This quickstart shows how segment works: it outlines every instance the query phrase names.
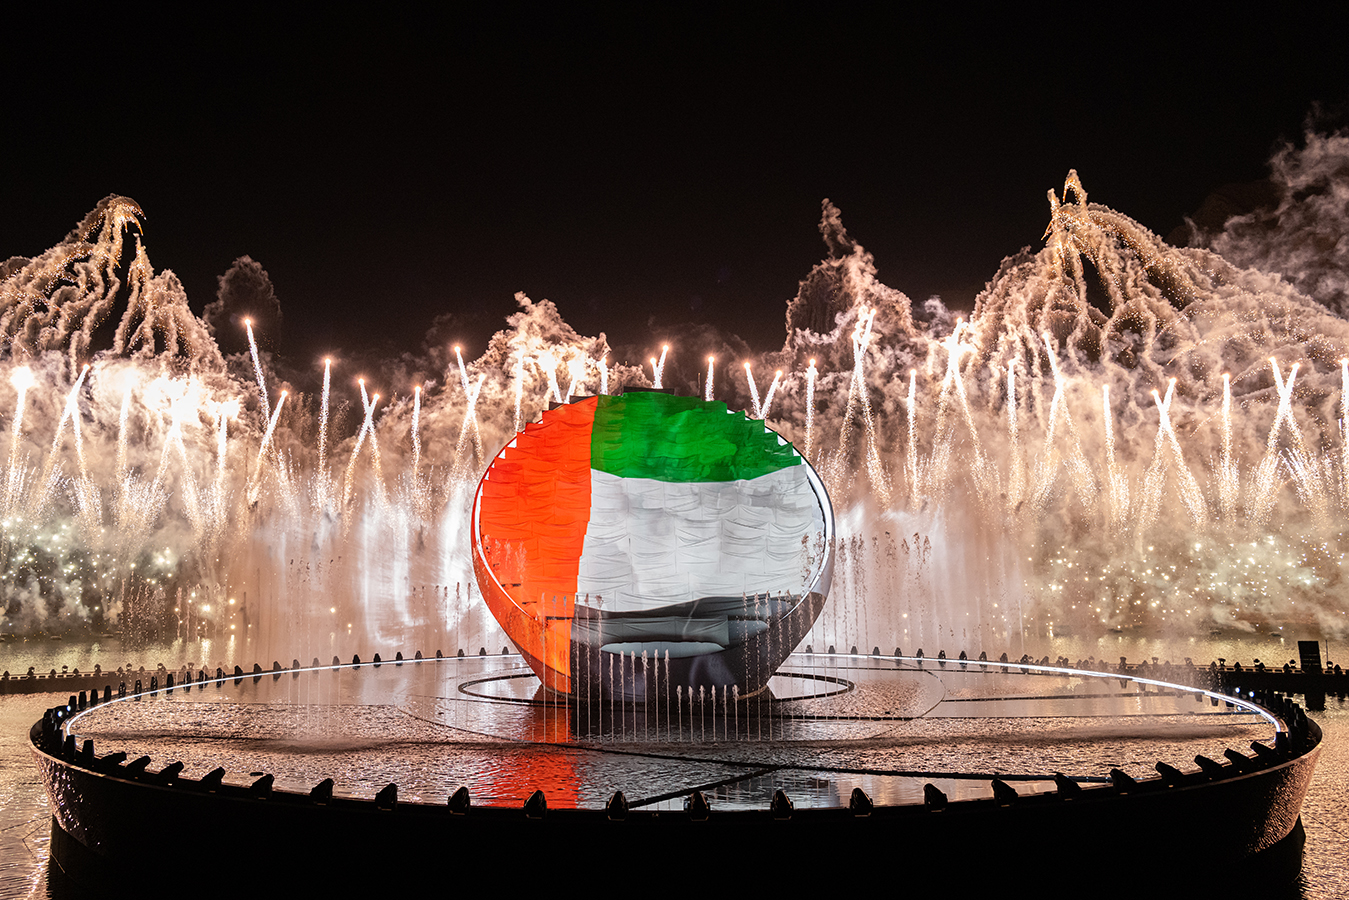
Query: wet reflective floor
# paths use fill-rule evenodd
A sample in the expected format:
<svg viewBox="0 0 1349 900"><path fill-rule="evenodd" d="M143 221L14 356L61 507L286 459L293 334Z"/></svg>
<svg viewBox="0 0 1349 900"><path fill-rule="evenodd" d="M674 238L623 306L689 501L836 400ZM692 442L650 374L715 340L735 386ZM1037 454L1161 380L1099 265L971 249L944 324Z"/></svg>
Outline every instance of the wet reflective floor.
<svg viewBox="0 0 1349 900"><path fill-rule="evenodd" d="M770 684L771 695L741 701L726 693L670 697L644 705L578 702L545 694L517 657L475 657L285 672L167 691L92 708L71 724L78 741L93 739L99 755L120 750L132 758L148 754L152 771L181 760L186 779L223 767L226 781L246 786L262 774L273 774L276 788L307 792L326 777L335 780L335 793L367 798L394 782L401 802L443 803L461 784L478 805L517 805L538 788L552 807L599 807L620 789L633 807L677 809L694 789L702 790L714 808L764 807L779 788L800 808L846 805L855 786L882 804L922 803L924 785L931 782L953 799L991 796L994 776L1027 793L1052 790L1056 771L1082 781L1107 780L1112 767L1138 778L1154 775L1158 760L1190 772L1196 753L1220 760L1229 748L1248 754L1253 739L1272 745L1274 728L1267 720L1200 695L1079 674L1024 674L1016 667L901 662L886 658L795 654Z"/></svg>

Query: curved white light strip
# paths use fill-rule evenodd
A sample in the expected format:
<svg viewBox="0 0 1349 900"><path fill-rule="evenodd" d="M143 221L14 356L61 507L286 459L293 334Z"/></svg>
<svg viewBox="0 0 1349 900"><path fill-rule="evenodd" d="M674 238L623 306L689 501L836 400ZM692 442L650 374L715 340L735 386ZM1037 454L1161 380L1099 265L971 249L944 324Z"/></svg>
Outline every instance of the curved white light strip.
<svg viewBox="0 0 1349 900"><path fill-rule="evenodd" d="M842 659L888 660L904 662L956 665L965 668L977 666L984 669L995 667L1056 674L1111 679L1123 679L1138 683L1173 689L1184 693L1199 694L1228 703L1260 716L1274 726L1276 732L1288 732L1286 724L1267 710L1252 702L1236 697L1197 687L1135 676L1127 673L1086 670L1013 661L965 660L948 658L877 655L866 655L837 653L814 653L810 655Z"/></svg>

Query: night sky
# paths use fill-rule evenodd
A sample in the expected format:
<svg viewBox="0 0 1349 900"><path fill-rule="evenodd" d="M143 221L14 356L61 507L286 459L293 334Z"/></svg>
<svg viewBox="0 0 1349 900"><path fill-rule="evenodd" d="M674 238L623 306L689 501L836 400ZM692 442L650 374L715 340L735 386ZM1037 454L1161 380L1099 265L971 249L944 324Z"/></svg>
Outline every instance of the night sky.
<svg viewBox="0 0 1349 900"><path fill-rule="evenodd" d="M704 6L614 15L559 6L447 16L374 7L356 15L228 8L149 20L128 18L125 5L60 19L10 16L0 69L6 86L5 179L0 188L0 255L33 255L55 243L103 196L120 192L142 204L151 263L179 274L198 313L215 296L216 278L245 253L267 268L285 313L285 330L263 338L296 364L331 350L418 352L428 331L458 337L473 356L514 308L515 291L553 300L576 330L640 350L683 322L713 324L767 350L782 344L784 305L824 250L817 228L823 197L836 202L852 235L876 256L881 279L919 301L934 293L965 310L1005 256L1040 241L1048 216L1045 194L1075 166L1091 196L1166 236L1218 186L1262 178L1272 148L1298 137L1314 104L1341 125L1349 96L1345 6L1199 16L1160 15L1116 5L1103 12L1035 18L1024 12L979 16L967 5L922 17L890 6L831 5L785 17L773 6L735 12Z"/></svg>

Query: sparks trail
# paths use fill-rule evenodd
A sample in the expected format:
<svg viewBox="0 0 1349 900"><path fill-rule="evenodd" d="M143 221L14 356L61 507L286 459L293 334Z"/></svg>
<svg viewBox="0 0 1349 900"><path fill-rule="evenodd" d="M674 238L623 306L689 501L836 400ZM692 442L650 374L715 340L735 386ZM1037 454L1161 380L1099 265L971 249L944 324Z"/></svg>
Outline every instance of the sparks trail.
<svg viewBox="0 0 1349 900"><path fill-rule="evenodd" d="M1170 247L1128 217L1088 201L1075 174L1051 203L1047 245L1010 258L962 322L931 301L918 321L906 297L876 280L874 264L828 206L823 223L830 254L802 283L785 345L770 358L744 359L745 379L715 379L715 356L708 355L703 391L768 421L818 465L840 510L840 586L808 642L852 646L1016 633L1025 628L1232 625L1296 617L1336 631L1343 613L1326 587L1345 577L1337 522L1349 511L1349 325L1274 278L1233 267L1208 251ZM188 342L134 343L71 364L80 325L48 334L61 321L38 303L112 302L121 290L106 273L45 294L41 274L64 271L74 247L99 266L130 247L145 256L131 219L109 207L61 251L17 266L0 286L4 329L41 338L11 345L10 447L4 476L0 579L30 587L10 593L7 628L37 630L69 619L153 622L179 587L216 600L203 621L243 625L244 594L252 628L304 627L314 644L426 628L476 646L503 643L471 593L475 576L462 547L473 485L491 455L551 402L667 382L670 344L641 367L610 363L607 343L575 334L550 303L519 297L520 309L478 358L467 361L458 346L440 377L386 402L357 382L361 416L341 435L332 415L332 360L325 360L317 416L302 397L268 393L276 381L249 322L245 375L229 373L210 335L173 311ZM157 277L146 261L131 278L145 292ZM762 395L753 368L767 363L776 373Z"/></svg>

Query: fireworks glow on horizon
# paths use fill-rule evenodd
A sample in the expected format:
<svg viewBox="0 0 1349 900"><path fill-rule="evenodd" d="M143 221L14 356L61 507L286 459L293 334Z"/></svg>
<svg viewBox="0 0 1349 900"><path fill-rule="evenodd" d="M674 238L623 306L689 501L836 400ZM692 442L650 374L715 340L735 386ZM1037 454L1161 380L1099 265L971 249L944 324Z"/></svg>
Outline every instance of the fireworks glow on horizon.
<svg viewBox="0 0 1349 900"><path fill-rule="evenodd" d="M245 321L249 352L225 356L216 341L226 315L193 316L177 278L151 268L136 224L140 209L128 198L108 197L64 241L33 260L10 260L0 281L0 328L7 342L0 412L10 442L0 503L1 631L27 633L87 624L149 634L212 634L248 622L325 653L353 641L412 639L413 634L456 634L474 645L503 643L477 600L467 545L468 506L490 456L549 404L632 387L673 387L742 408L794 442L821 473L839 517L836 582L815 643L888 647L1103 628L1256 628L1290 620L1341 635L1349 626L1336 586L1346 575L1344 521L1349 509L1349 330L1342 286L1304 252L1314 234L1349 234L1343 210L1298 208L1293 234L1245 219L1187 249L1170 246L1128 216L1091 202L1073 172L1059 195L1052 192L1045 246L1009 257L964 320L933 298L920 307L876 279L875 264L826 200L822 225L829 251L787 306L783 347L746 357L718 347L662 342L641 365L613 364L606 339L576 334L551 303L517 295L519 307L476 360L447 352L439 379L374 388L380 374L345 389L340 365L325 359L320 397L294 392ZM1349 137L1317 137L1328 184L1336 184L1334 158L1349 160ZM1268 272L1281 248L1299 271ZM1282 159L1305 185L1309 160ZM116 320L115 333L101 347L99 325ZM763 393L754 373L775 373Z"/></svg>

